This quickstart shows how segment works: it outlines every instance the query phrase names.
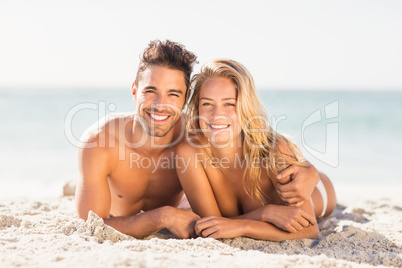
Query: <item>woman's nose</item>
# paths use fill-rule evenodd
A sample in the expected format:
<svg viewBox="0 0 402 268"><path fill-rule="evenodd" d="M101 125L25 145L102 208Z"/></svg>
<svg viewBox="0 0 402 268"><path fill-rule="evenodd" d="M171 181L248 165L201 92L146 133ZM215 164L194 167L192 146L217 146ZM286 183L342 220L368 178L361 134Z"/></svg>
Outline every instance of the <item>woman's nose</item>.
<svg viewBox="0 0 402 268"><path fill-rule="evenodd" d="M223 108L224 107L222 107L218 105L214 106L214 108L213 115L216 116L220 116L225 115Z"/></svg>

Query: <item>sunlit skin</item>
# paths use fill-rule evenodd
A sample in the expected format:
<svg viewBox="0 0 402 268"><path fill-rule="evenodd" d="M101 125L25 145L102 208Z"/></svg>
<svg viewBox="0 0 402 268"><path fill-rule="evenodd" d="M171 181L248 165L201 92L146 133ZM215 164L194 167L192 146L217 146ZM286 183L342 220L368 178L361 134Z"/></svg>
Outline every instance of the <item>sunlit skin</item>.
<svg viewBox="0 0 402 268"><path fill-rule="evenodd" d="M90 209L104 219L105 223L126 234L139 238L149 235L163 228L167 228L179 238L188 238L194 236L194 223L200 217L190 211L175 208L183 197L183 192L177 176L174 163L170 163L169 168L144 168L137 164L133 163L133 159L170 159L175 150L173 142L181 139L182 122L181 111L184 105L186 88L183 72L160 66L151 66L142 73L138 86L133 83L132 92L134 100L137 104L136 115L132 114L116 116L101 125L88 129L82 139L83 145L96 144L93 148L87 147L79 150L79 166L81 175L76 188L76 198L78 217L86 219ZM138 214L142 209L145 213Z"/></svg>
<svg viewBox="0 0 402 268"><path fill-rule="evenodd" d="M201 218L194 213L176 208L182 197L183 193L177 173L176 165L171 160L174 154L178 143L183 139L184 118L180 115L185 102L185 94L186 88L184 74L180 71L174 70L161 66L149 66L142 74L137 84L133 82L132 91L133 97L137 104L136 113L118 114L96 123L85 132L81 140L83 146L79 151L79 163L80 175L76 189L76 200L78 216L86 220L89 210L93 211L104 219L105 223L126 234L139 238L145 237L165 227L179 238L195 237L195 221ZM296 183L284 184L288 192L295 193L287 199L305 200L304 191L311 182L308 175L307 169L296 169L292 173L299 172L302 179L295 180ZM145 159L156 161L163 159L169 159L168 167L161 168L152 166L148 168L138 167L132 160ZM225 135L216 135L217 141L225 142ZM141 210L146 212L138 214Z"/></svg>
<svg viewBox="0 0 402 268"><path fill-rule="evenodd" d="M274 240L282 240L302 238L318 238L318 229L312 204L304 201L297 206L285 206L282 195L288 195L287 191L279 192L277 186L290 181L290 175L299 172L304 168L299 167L284 172L280 181L274 174L261 173L260 188L266 196L264 201L267 205L263 206L259 201L248 196L244 189L243 178L244 168L236 164L236 154L242 157L242 146L236 146L241 143L241 128L236 111L237 99L236 90L232 82L227 78L214 78L206 81L201 88L199 108L199 122L203 133L210 143L212 154L219 159L226 159L224 166L208 165L203 165L200 159L204 159L208 156L204 149L195 149L185 142L181 143L177 150L177 154L192 161L188 170L178 170L179 177L193 210L203 218L196 223L196 234L203 237L226 238L241 236L247 236L259 239ZM318 214L322 206L322 200L319 193L315 189L312 197ZM290 151L284 143L277 144L283 152L290 153ZM328 179L322 173L322 179L325 185L329 190ZM330 214L336 204L330 203L327 210ZM246 183L246 187L250 186Z"/></svg>

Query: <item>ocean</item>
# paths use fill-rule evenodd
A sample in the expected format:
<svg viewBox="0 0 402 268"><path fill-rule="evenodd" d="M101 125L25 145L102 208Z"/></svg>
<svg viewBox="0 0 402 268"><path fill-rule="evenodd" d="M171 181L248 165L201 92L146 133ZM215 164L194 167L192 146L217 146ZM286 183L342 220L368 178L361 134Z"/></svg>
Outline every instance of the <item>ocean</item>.
<svg viewBox="0 0 402 268"><path fill-rule="evenodd" d="M258 94L268 114L272 126L278 131L292 136L301 149L306 159L328 175L335 185L360 184L371 184L401 185L402 163L402 92L364 91L301 91L259 90ZM135 110L135 106L130 89L66 89L42 90L37 89L11 90L1 89L0 94L0 184L0 197L51 197L60 196L64 182L78 176L76 142L85 129L100 118L111 112L122 112Z"/></svg>

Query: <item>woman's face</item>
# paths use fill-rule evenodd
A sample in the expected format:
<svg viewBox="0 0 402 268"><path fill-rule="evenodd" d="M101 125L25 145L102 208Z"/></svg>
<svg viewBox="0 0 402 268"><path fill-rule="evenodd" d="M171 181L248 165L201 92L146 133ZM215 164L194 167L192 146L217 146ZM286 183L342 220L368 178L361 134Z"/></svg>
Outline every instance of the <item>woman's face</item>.
<svg viewBox="0 0 402 268"><path fill-rule="evenodd" d="M237 101L237 92L234 85L230 79L226 78L210 78L205 81L200 90L199 113L199 122L202 132L212 144L212 145L217 147L234 146L233 141L239 136L241 129L236 111Z"/></svg>

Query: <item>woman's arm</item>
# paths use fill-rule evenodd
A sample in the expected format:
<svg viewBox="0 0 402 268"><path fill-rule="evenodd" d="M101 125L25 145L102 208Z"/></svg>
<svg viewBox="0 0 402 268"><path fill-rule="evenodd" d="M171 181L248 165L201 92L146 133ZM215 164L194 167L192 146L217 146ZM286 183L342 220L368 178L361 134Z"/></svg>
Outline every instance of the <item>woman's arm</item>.
<svg viewBox="0 0 402 268"><path fill-rule="evenodd" d="M199 149L195 148L183 140L178 146L176 150L177 163L176 166L178 176L183 189L187 197L193 211L200 216L203 217L212 215L221 216L221 214L212 189L204 168L204 158L205 154Z"/></svg>
<svg viewBox="0 0 402 268"><path fill-rule="evenodd" d="M318 239L319 237L318 227L315 225L305 229L303 232L290 233L282 230L269 223L250 220L234 219L230 219L222 217L210 216L197 221L195 226L196 234L201 237L218 239L221 238L231 238L243 236L261 240L278 241L309 238L307 239Z"/></svg>
<svg viewBox="0 0 402 268"><path fill-rule="evenodd" d="M315 216L309 213L304 209L299 207L278 205L269 204L240 216L232 217L230 218L235 219L246 219L266 222L270 223L283 230L289 232L295 232L300 231L305 228L316 223Z"/></svg>
<svg viewBox="0 0 402 268"><path fill-rule="evenodd" d="M299 231L291 233L278 228L272 224L265 222L256 220L244 219L230 219L221 217L211 216L198 220L195 226L195 231L198 236L214 238L230 238L244 236L256 239L275 241L309 238L310 239L318 239L319 235L319 232L317 224L311 225ZM315 215L310 204L305 204L303 205L310 214Z"/></svg>

